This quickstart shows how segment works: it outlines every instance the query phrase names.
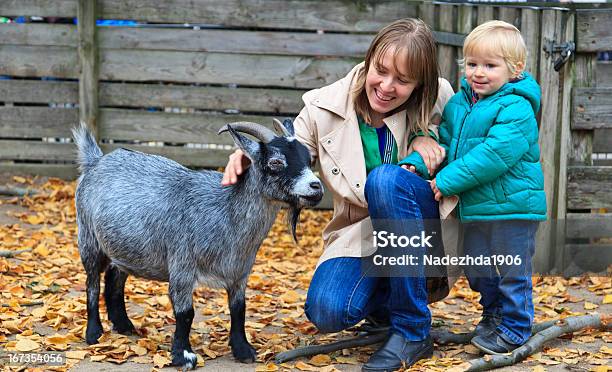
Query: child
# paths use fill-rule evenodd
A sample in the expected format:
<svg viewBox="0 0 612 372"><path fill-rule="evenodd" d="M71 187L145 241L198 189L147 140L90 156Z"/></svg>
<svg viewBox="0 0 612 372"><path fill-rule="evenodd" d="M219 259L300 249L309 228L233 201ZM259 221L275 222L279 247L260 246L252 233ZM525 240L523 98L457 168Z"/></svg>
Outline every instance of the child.
<svg viewBox="0 0 612 372"><path fill-rule="evenodd" d="M430 185L437 201L443 196L459 195L458 216L464 224L464 254L474 257L481 255L492 258L491 266L470 266L465 269L471 288L480 292L483 315L471 343L487 354L509 353L524 343L530 338L533 316L531 264L538 221L546 219L546 200L543 184L536 117L540 104L540 88L534 79L525 71L526 47L518 29L510 24L500 21L490 21L479 26L468 35L463 46L465 78L462 82L460 92L453 96L445 108L440 129L440 141L448 157Z"/></svg>

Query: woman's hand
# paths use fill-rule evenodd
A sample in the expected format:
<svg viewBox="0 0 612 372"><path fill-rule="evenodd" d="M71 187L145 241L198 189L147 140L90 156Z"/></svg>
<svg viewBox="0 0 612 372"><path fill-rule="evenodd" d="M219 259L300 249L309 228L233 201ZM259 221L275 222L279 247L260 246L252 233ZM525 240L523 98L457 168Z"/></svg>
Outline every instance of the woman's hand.
<svg viewBox="0 0 612 372"><path fill-rule="evenodd" d="M221 181L222 186L227 186L235 184L238 180L238 176L242 174L244 170L250 166L250 159L246 156L242 150L238 149L229 156L229 159L224 172L222 182Z"/></svg>
<svg viewBox="0 0 612 372"><path fill-rule="evenodd" d="M411 145L413 150L417 152L421 155L430 175L433 175L435 171L438 167L444 160L446 155L443 147L439 146L437 142L431 137L420 136L414 139Z"/></svg>

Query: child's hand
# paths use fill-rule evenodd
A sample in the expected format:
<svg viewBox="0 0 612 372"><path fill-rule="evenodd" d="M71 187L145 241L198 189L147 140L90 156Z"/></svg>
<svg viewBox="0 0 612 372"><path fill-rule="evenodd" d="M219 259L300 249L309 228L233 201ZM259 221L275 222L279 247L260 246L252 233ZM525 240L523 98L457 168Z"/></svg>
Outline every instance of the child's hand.
<svg viewBox="0 0 612 372"><path fill-rule="evenodd" d="M438 189L436 184L436 180L435 178L431 181L430 186L431 187L433 194L434 192L434 198L436 201L440 201L441 200L443 196L439 189Z"/></svg>
<svg viewBox="0 0 612 372"><path fill-rule="evenodd" d="M401 165L402 168L407 170L411 172L416 174L416 167L414 165L408 164L409 165L403 164L405 165Z"/></svg>

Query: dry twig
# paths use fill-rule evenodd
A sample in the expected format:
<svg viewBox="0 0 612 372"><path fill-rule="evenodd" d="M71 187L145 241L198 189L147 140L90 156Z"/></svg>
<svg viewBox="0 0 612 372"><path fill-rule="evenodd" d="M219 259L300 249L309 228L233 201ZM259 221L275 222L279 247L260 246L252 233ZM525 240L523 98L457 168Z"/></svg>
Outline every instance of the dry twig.
<svg viewBox="0 0 612 372"><path fill-rule="evenodd" d="M21 253L27 252L33 250L31 249L23 249L21 250L14 251L8 250L4 250L0 251L0 257L8 258L12 258L17 255Z"/></svg>

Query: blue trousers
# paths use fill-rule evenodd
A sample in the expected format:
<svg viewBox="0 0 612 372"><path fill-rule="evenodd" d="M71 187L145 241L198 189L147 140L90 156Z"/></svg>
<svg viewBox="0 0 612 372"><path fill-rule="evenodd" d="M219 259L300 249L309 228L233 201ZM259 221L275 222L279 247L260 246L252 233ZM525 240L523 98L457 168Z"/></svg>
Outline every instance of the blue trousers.
<svg viewBox="0 0 612 372"><path fill-rule="evenodd" d="M420 273L403 277L376 277L363 270L362 259L357 257L340 257L326 260L316 270L310 285L305 306L305 312L310 321L322 332L337 332L352 326L371 314L381 317L389 316L392 330L410 341L421 341L429 335L431 324L431 315L427 305L427 290L424 269ZM374 229L387 227L383 221L411 221L411 223L399 223L394 226L405 231L398 232L410 236L419 234L425 219L435 220L439 222L438 204L434 199L428 182L415 174L394 165L382 165L372 170L368 176L365 188L365 193L368 203L368 208ZM415 250L417 254L423 252Z"/></svg>
<svg viewBox="0 0 612 372"><path fill-rule="evenodd" d="M508 342L515 344L523 344L529 339L534 315L534 309L532 299L532 259L535 249L535 236L538 225L538 221L518 220L501 220L497 221L475 222L464 224L464 250L466 255L475 256L495 256L504 258L504 262L488 266L484 265L466 267L465 272L471 288L481 294L480 303L483 307L483 315L501 317L501 324L496 328Z"/></svg>

